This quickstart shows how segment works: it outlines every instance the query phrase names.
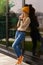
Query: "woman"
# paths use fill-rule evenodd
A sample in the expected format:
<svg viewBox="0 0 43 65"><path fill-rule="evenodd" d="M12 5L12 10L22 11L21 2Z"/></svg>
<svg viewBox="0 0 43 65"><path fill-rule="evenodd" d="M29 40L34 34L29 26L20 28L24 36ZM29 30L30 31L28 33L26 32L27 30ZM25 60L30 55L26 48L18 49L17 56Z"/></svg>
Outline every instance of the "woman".
<svg viewBox="0 0 43 65"><path fill-rule="evenodd" d="M35 14L35 9L31 6L33 5L29 5L30 9L30 11L29 16L31 21L30 25L29 25L31 30L30 31L30 35L32 39L33 46L32 51L32 55L35 56L36 56L36 51L37 45L37 41L40 41L41 43L40 51L42 51L43 53L42 49L43 51L43 39L40 34L39 31L39 24L37 18ZM40 54L39 52L38 55Z"/></svg>
<svg viewBox="0 0 43 65"><path fill-rule="evenodd" d="M16 64L21 64L23 60L24 57L23 56L20 48L19 47L20 43L24 40L25 36L25 33L30 23L29 12L29 7L27 6L28 7L23 7L22 9L22 13L19 17L19 20L17 24L17 30L15 36L15 40L13 44L12 45L12 46L14 49L17 55L18 59Z"/></svg>
<svg viewBox="0 0 43 65"><path fill-rule="evenodd" d="M37 42L38 41L42 42L41 43L41 46L40 51L42 51L43 53L42 49L43 51L43 39L40 34L39 31L39 24L37 18L35 14L35 9L31 6L33 5L29 4L31 5L25 4L25 6L29 6L30 10L29 15L31 22L29 26L30 28L30 37L31 35L33 45L32 50L32 55L35 56L36 54Z"/></svg>

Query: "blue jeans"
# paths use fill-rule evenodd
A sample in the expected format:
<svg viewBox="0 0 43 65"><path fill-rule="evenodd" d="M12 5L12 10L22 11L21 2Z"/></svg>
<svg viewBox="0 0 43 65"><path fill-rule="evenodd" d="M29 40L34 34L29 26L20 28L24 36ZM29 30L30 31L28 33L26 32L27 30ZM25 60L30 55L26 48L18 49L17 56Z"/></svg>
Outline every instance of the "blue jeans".
<svg viewBox="0 0 43 65"><path fill-rule="evenodd" d="M12 46L14 49L18 57L22 55L21 49L19 47L20 43L25 39L25 32L17 31L16 30L15 39L15 40L13 44L12 45Z"/></svg>

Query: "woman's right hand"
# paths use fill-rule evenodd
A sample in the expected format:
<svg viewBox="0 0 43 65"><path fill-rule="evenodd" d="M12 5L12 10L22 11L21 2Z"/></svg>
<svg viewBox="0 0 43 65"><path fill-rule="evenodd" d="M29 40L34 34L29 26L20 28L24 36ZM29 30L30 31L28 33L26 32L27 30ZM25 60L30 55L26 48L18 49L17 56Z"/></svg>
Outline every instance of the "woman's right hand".
<svg viewBox="0 0 43 65"><path fill-rule="evenodd" d="M19 19L23 19L24 17L24 15L22 13L19 17Z"/></svg>

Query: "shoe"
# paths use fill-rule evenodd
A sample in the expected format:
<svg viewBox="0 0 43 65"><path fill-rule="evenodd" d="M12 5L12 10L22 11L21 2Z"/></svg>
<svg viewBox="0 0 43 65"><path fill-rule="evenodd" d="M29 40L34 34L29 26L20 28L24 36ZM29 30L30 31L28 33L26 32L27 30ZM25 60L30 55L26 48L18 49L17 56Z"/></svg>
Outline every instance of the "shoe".
<svg viewBox="0 0 43 65"><path fill-rule="evenodd" d="M22 62L24 58L23 56L20 56L17 61L16 65L21 65Z"/></svg>

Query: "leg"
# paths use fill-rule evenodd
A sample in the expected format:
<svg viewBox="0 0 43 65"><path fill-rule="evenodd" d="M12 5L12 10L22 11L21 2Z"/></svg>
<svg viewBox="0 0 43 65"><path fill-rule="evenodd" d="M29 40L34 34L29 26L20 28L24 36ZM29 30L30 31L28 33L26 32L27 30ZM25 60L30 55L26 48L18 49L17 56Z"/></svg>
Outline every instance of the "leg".
<svg viewBox="0 0 43 65"><path fill-rule="evenodd" d="M23 32L19 33L18 37L16 38L12 46L15 50L16 53L18 57L18 60L16 64L21 64L23 60L22 52L21 51L19 47L19 43L20 44L23 39L24 41L25 35L25 33L21 33Z"/></svg>
<svg viewBox="0 0 43 65"><path fill-rule="evenodd" d="M34 56L36 52L37 42L37 40L33 39L32 40L33 45L32 50L32 55Z"/></svg>
<svg viewBox="0 0 43 65"><path fill-rule="evenodd" d="M41 44L40 46L40 50L43 54L43 38L41 36L40 40Z"/></svg>
<svg viewBox="0 0 43 65"><path fill-rule="evenodd" d="M22 45L22 55L24 55L25 51L25 38L24 41L23 40L21 47Z"/></svg>
<svg viewBox="0 0 43 65"><path fill-rule="evenodd" d="M15 34L15 39L18 37L19 33L17 30Z"/></svg>
<svg viewBox="0 0 43 65"><path fill-rule="evenodd" d="M38 50L37 56L39 56L39 58L42 51L43 53L43 39L40 34L39 32L37 35L37 40L41 42L39 52Z"/></svg>
<svg viewBox="0 0 43 65"><path fill-rule="evenodd" d="M40 33L38 36L38 40L41 42L40 46L39 55L42 51L43 54L43 37L41 37Z"/></svg>
<svg viewBox="0 0 43 65"><path fill-rule="evenodd" d="M16 39L15 40L12 46L15 50L17 54L18 57L22 55L20 54L22 54L20 49L19 46L19 45L24 38L25 38L25 34L24 33L20 33Z"/></svg>

